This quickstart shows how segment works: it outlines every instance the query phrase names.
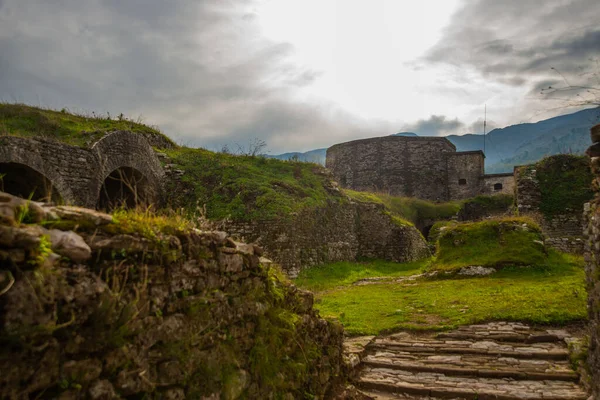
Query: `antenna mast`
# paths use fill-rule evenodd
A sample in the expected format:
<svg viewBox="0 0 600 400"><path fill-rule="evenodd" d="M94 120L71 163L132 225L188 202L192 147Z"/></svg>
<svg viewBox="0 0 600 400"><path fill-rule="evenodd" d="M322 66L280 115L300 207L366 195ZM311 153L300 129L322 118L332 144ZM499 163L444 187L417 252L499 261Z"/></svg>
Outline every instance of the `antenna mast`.
<svg viewBox="0 0 600 400"><path fill-rule="evenodd" d="M485 142L486 134L487 116L487 104L485 104L484 113L484 121L483 140L483 149L485 155L486 145L486 140Z"/></svg>

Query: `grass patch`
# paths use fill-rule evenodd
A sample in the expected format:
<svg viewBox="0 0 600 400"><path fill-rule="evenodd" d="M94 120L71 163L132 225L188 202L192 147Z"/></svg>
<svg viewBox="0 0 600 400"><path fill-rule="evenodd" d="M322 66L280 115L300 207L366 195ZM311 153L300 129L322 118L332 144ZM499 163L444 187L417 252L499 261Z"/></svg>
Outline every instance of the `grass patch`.
<svg viewBox="0 0 600 400"><path fill-rule="evenodd" d="M262 157L244 156L210 152L202 149L179 148L166 151L177 167L185 171L182 179L185 186L184 195L179 195L178 199L182 204L176 205L192 211L198 205L206 205L207 218L214 219L230 218L237 221L256 221L280 218L291 218L292 214L306 208L313 208L326 205L332 202L342 202L345 197L330 193L327 189L330 183L321 166L309 163L284 161Z"/></svg>
<svg viewBox="0 0 600 400"><path fill-rule="evenodd" d="M77 115L66 110L58 111L20 104L0 103L0 135L7 135L25 137L44 137L54 139L72 145L83 146L96 141L108 132L119 130L129 131L156 138L170 146L176 145L156 128L125 118L122 114L117 116L93 114L89 115Z"/></svg>
<svg viewBox="0 0 600 400"><path fill-rule="evenodd" d="M320 269L332 271L328 274L315 272L300 277L295 283L299 286L316 290L316 305L322 316L340 319L349 335L378 334L402 329L429 330L450 329L462 325L494 320L506 320L545 324L560 324L587 319L584 263L581 257L551 251L544 264L531 268L507 268L491 276L475 278L453 278L437 280L423 279L402 283L389 283L360 286L350 286L352 271L362 269L362 264L347 267L348 274L337 272L341 268L335 264ZM397 270L410 271L410 266L399 264ZM420 269L415 267L412 272L417 273Z"/></svg>
<svg viewBox="0 0 600 400"><path fill-rule="evenodd" d="M418 224L426 220L433 220L448 219L456 215L461 208L461 202L434 203L429 201L414 198L393 196L388 194L352 191L354 190L344 189L343 192L355 201L383 204L389 212L414 224Z"/></svg>
<svg viewBox="0 0 600 400"><path fill-rule="evenodd" d="M329 264L323 266L303 269L295 281L297 285L312 291L322 291L332 289L337 287L350 285L355 282L367 278L380 277L393 278L418 274L425 270L431 261L427 259L409 263L400 263L378 260L374 260L362 262L340 262Z"/></svg>
<svg viewBox="0 0 600 400"><path fill-rule="evenodd" d="M446 225L443 229L436 227L438 239L436 245L436 259L432 266L433 269L447 271L456 270L466 266L471 266L475 265L493 267L513 265L543 265L547 259L540 227L529 218L505 218L469 223L459 223Z"/></svg>

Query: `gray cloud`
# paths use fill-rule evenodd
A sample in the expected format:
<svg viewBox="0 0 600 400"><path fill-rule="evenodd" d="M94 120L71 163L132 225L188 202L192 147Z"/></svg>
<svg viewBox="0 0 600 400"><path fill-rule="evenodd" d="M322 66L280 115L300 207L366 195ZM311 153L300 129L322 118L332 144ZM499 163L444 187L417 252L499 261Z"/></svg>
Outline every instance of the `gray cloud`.
<svg viewBox="0 0 600 400"><path fill-rule="evenodd" d="M412 124L405 125L402 130L416 133L422 136L437 136L460 133L464 133L465 124L457 119L449 119L445 116L441 115L433 115L429 118L420 120Z"/></svg>
<svg viewBox="0 0 600 400"><path fill-rule="evenodd" d="M274 150L287 149L290 140L300 147L311 147L313 143L331 144L327 137L345 136L341 133L373 135L382 124L354 119L345 115L344 121L352 121L353 126L341 126L322 110L328 105L309 105L292 100L294 91L315 81L319 76L319 72L291 65L287 60L293 49L289 44L272 42L260 38L250 0L193 1L189 0L158 1L136 0L124 2L116 0L61 0L53 2L42 0L0 0L0 100L25 102L36 105L80 111L109 112L114 115L121 113L131 117L143 116L146 122L158 125L178 141L195 146L211 147L255 137L264 138Z"/></svg>
<svg viewBox="0 0 600 400"><path fill-rule="evenodd" d="M469 67L479 72L488 79L514 86L528 86L531 93L538 93L544 82L559 82L566 83L556 71L560 72L571 85L585 83L589 76L581 73L595 67L593 60L600 58L600 29L596 19L600 12L600 3L596 0L575 0L566 2L562 0L533 1L511 0L502 1L490 0L466 0L460 10L456 12L438 44L429 50L421 61L426 64L445 63L460 67Z"/></svg>

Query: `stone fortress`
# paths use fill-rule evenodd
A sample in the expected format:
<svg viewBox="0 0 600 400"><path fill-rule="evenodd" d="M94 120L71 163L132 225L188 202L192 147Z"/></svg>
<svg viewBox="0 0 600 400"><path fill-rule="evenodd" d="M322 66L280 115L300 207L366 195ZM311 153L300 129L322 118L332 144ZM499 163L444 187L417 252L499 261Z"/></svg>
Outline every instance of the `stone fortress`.
<svg viewBox="0 0 600 400"><path fill-rule="evenodd" d="M515 183L513 173L486 175L484 171L485 154L481 151L456 152L456 147L445 137L419 137L388 136L351 141L334 145L327 150L326 166L333 174L334 178L342 187L360 191L381 192L399 196L412 197L440 202L471 198L481 194L491 194L500 193L513 194Z"/></svg>

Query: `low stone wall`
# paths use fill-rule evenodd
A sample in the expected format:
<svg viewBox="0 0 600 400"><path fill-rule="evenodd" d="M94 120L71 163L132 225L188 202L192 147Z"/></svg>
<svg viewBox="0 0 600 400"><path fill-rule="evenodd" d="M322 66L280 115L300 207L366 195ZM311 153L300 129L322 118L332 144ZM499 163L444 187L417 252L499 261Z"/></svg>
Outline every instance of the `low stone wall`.
<svg viewBox="0 0 600 400"><path fill-rule="evenodd" d="M265 249L265 256L279 263L289 276L296 277L302 268L338 261L350 261L359 258L377 258L400 262L413 261L430 255L425 239L415 227L395 223L392 217L386 213L383 205L371 203L336 203L325 207L304 211L287 220L274 220L243 222L228 222L222 227L239 240L257 243Z"/></svg>
<svg viewBox="0 0 600 400"><path fill-rule="evenodd" d="M235 242L223 232L202 232L170 222L154 225L148 216L114 219L109 215L73 207L44 207L0 192L0 399L44 398L77 399L147 398L168 399L304 398L309 395L322 399L335 380L342 377L342 329L340 325L321 319L313 308L313 294L298 289L280 279L277 270L259 265L260 247Z"/></svg>
<svg viewBox="0 0 600 400"><path fill-rule="evenodd" d="M584 209L585 225L585 250L588 297L589 329L590 335L588 357L588 370L591 375L590 384L593 392L592 399L600 398L600 189L600 124L591 129L593 146L587 151L591 158L592 173L595 177L593 185L596 191L596 198Z"/></svg>

